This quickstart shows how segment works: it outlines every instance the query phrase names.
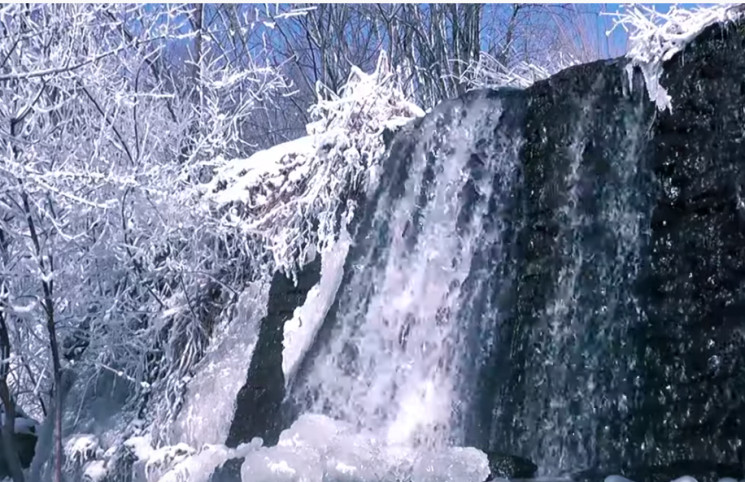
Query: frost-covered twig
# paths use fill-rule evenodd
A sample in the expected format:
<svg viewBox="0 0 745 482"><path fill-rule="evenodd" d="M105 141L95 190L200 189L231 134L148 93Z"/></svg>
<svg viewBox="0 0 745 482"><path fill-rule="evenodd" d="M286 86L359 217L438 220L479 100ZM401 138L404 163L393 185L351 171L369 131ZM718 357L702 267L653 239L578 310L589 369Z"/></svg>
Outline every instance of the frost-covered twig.
<svg viewBox="0 0 745 482"><path fill-rule="evenodd" d="M659 110L672 110L671 98L664 87L660 85L663 63L685 48L702 30L715 23L732 21L741 17L743 13L742 8L736 8L731 5L719 5L688 10L674 6L666 13L659 12L653 7L634 5L619 13L611 14L616 17L611 32L616 28L622 28L629 33L630 46L627 57L631 60L627 68L630 77L633 72L633 68L638 66L643 73L649 96Z"/></svg>
<svg viewBox="0 0 745 482"><path fill-rule="evenodd" d="M545 79L559 71L580 63L574 57L560 53L552 57L549 61L539 64L523 61L507 66L486 52L480 52L479 61L467 65L459 81L472 89L509 87L526 88L537 81Z"/></svg>

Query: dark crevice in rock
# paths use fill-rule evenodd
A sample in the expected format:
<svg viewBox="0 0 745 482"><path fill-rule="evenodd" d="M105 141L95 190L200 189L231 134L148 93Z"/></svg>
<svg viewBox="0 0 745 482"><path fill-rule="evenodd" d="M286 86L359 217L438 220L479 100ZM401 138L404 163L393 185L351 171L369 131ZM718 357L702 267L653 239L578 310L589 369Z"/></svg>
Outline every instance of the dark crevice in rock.
<svg viewBox="0 0 745 482"><path fill-rule="evenodd" d="M250 363L245 383L237 395L236 408L225 444L230 447L249 442L256 437L260 437L266 446L275 445L282 429L280 411L285 392L285 382L282 366L283 335L285 322L292 318L295 309L303 304L310 289L320 280L321 260L320 256L316 256L315 260L304 267L298 275L296 284L282 272L275 273L270 288L266 315L261 321L259 335ZM240 480L240 460L232 459L213 475L213 482Z"/></svg>

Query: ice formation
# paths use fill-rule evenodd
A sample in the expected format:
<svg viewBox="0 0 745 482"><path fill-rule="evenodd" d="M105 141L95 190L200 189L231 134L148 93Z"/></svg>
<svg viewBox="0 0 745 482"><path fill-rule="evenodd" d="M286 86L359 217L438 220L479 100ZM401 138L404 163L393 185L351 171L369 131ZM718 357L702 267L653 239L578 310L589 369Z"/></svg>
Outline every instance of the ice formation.
<svg viewBox="0 0 745 482"><path fill-rule="evenodd" d="M265 315L269 284L258 280L245 289L239 297L230 320L219 328L188 387L180 413L170 428L169 441L180 441L192 445L221 443L226 439L235 408L235 400L238 392L245 381L246 374L257 339L260 321Z"/></svg>
<svg viewBox="0 0 745 482"><path fill-rule="evenodd" d="M259 438L233 449L217 444L205 444L198 450L185 444L153 448L149 436L131 437L126 443L137 459L134 470L141 475L138 480L150 482L207 482L216 468L233 458L244 458L241 470L242 482L357 482L390 481L431 482L483 482L489 475L489 464L485 454L474 448L448 447L436 450L415 450L411 447L386 444L371 433L355 431L352 426L320 414L304 414L280 435L279 443L272 447L262 447ZM96 469L105 474L105 463L97 461Z"/></svg>
<svg viewBox="0 0 745 482"><path fill-rule="evenodd" d="M489 475L488 461L485 454L473 448L450 447L435 451L415 451L406 446L387 445L371 434L355 432L350 425L316 414L304 414L291 427L283 432L277 446L258 450L249 454L242 467L242 482L294 482L298 481L317 482L329 481L348 482L370 482L384 480L408 480L412 482L483 482Z"/></svg>
<svg viewBox="0 0 745 482"><path fill-rule="evenodd" d="M639 67L644 77L649 97L661 111L672 109L672 100L667 91L660 83L664 63L680 52L705 28L716 23L734 21L743 15L743 9L721 4L705 8L689 9L672 6L667 13L658 12L654 7L640 6L632 6L623 13L615 14L617 17L614 28L620 27L629 32L630 46L626 56L631 60L626 70L631 78L634 67Z"/></svg>

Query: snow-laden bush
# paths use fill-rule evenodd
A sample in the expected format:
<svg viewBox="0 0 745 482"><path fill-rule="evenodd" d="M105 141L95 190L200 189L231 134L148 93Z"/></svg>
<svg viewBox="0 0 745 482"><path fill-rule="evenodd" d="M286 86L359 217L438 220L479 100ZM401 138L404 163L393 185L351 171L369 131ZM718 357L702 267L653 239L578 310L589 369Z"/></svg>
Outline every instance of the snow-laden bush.
<svg viewBox="0 0 745 482"><path fill-rule="evenodd" d="M272 253L274 266L292 273L315 251L326 248L337 236L340 228L351 219L357 206L354 196L369 192L377 182L380 162L385 151L383 131L424 114L420 108L408 101L388 63L386 53L381 53L375 71L369 75L354 67L339 96L322 86L317 86L318 102L310 111L312 122L307 126L308 136L258 153L249 158L225 161L205 189L208 208L220 216L222 225L234 226L248 237L258 239L259 250L267 249Z"/></svg>
<svg viewBox="0 0 745 482"><path fill-rule="evenodd" d="M672 109L672 100L664 87L660 85L660 79L663 72L663 63L685 48L704 28L719 22L730 22L743 16L742 6L737 7L725 4L693 9L681 8L673 6L665 13L657 11L655 8L642 5L633 5L615 15L614 29L619 27L628 32L630 46L626 55L631 60L626 69L630 77L635 67L639 67L643 74L650 99L662 111Z"/></svg>
<svg viewBox="0 0 745 482"><path fill-rule="evenodd" d="M481 52L478 61L467 65L460 80L472 90L487 88L494 89L504 87L526 88L538 81L545 79L558 72L581 62L572 56L560 53L539 64L523 61L509 65L505 65L487 52Z"/></svg>

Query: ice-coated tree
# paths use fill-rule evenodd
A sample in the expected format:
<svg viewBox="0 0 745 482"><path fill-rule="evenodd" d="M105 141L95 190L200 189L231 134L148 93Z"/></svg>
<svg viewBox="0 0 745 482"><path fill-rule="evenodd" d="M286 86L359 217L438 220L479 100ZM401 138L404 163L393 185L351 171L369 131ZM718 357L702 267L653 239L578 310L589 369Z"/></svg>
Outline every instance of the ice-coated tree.
<svg viewBox="0 0 745 482"><path fill-rule="evenodd" d="M232 284L240 284L253 270L245 242L227 229L200 216L200 202L193 187L209 176L213 157L238 155L246 146L239 135L242 123L274 96L286 95L289 85L276 69L244 54L238 59L217 40L225 33L210 27L205 6L11 5L0 7L0 295L0 397L5 408L4 440L12 436L14 405L21 402L37 416L54 419L54 480L60 480L62 467L62 376L68 366L77 365L77 383L90 383L105 369L133 383L133 400L142 400L156 381L168 400L161 416L166 417L177 405L182 380L202 354L219 299L230 296ZM24 477L11 467L16 482ZM231 260L231 270L225 270L224 260ZM251 52L261 58L260 48Z"/></svg>

